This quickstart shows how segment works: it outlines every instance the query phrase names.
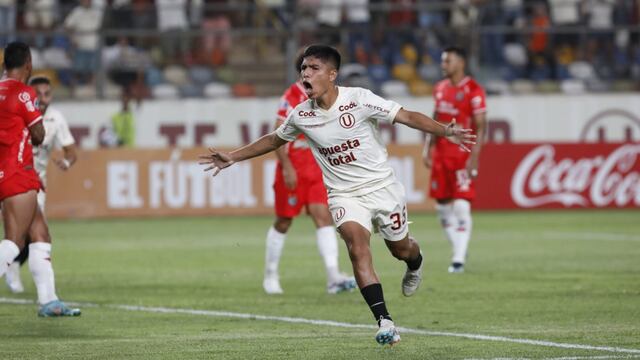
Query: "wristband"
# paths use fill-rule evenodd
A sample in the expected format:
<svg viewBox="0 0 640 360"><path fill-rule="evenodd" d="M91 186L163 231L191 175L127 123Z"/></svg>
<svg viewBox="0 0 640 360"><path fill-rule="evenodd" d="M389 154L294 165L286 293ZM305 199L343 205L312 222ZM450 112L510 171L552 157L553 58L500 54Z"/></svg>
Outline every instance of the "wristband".
<svg viewBox="0 0 640 360"><path fill-rule="evenodd" d="M63 158L61 161L63 165L64 165L66 169L70 168L71 164L66 158Z"/></svg>
<svg viewBox="0 0 640 360"><path fill-rule="evenodd" d="M473 169L470 171L470 175L473 177L476 177L478 175L478 171L477 169Z"/></svg>

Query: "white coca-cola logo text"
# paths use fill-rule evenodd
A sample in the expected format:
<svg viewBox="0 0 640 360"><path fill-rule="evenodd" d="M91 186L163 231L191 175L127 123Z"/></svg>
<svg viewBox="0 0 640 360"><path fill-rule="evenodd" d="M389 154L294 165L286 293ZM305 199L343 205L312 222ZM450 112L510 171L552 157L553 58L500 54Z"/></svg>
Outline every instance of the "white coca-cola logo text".
<svg viewBox="0 0 640 360"><path fill-rule="evenodd" d="M590 158L570 159L572 158L555 159L555 148L551 145L541 145L530 152L519 164L511 181L511 197L518 206L530 208L547 204L559 203L567 207L575 205L602 207L613 205L620 207L632 204L640 207L640 173L634 167L640 153L640 145L630 144L621 146L608 155L600 155Z"/></svg>

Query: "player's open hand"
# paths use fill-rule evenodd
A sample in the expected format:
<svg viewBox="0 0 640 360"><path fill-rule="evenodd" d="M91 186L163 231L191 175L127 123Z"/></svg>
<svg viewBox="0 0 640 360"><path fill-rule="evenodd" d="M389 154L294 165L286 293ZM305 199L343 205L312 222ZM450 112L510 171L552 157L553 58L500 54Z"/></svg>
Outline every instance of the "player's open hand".
<svg viewBox="0 0 640 360"><path fill-rule="evenodd" d="M210 153L208 154L204 154L199 156L200 161L199 162L200 165L210 165L204 169L205 172L213 170L212 176L216 176L221 170L230 166L234 163L231 157L228 153L222 152L210 147L208 149Z"/></svg>
<svg viewBox="0 0 640 360"><path fill-rule="evenodd" d="M472 134L472 129L462 128L456 124L456 119L454 118L450 124L448 124L445 130L445 137L451 142L456 144L466 152L470 152L471 151L468 145L475 145L476 135Z"/></svg>

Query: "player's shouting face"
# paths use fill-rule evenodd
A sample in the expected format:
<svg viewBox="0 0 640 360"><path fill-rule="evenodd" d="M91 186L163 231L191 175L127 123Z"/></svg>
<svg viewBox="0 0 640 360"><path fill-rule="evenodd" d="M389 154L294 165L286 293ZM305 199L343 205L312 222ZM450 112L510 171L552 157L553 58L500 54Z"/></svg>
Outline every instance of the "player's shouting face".
<svg viewBox="0 0 640 360"><path fill-rule="evenodd" d="M338 72L335 65L330 61L324 61L316 57L310 56L304 58L301 67L301 73L302 83L305 89L307 96L312 99L317 99L321 97L331 88L332 88L337 77Z"/></svg>

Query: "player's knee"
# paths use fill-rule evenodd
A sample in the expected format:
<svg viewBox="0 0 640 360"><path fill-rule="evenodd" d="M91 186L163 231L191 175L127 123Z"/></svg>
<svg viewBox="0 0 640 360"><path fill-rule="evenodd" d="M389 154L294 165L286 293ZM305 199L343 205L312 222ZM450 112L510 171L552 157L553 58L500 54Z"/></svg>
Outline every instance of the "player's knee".
<svg viewBox="0 0 640 360"><path fill-rule="evenodd" d="M292 218L277 217L275 222L273 226L274 226L275 230L283 234L287 232L290 227L292 223Z"/></svg>

